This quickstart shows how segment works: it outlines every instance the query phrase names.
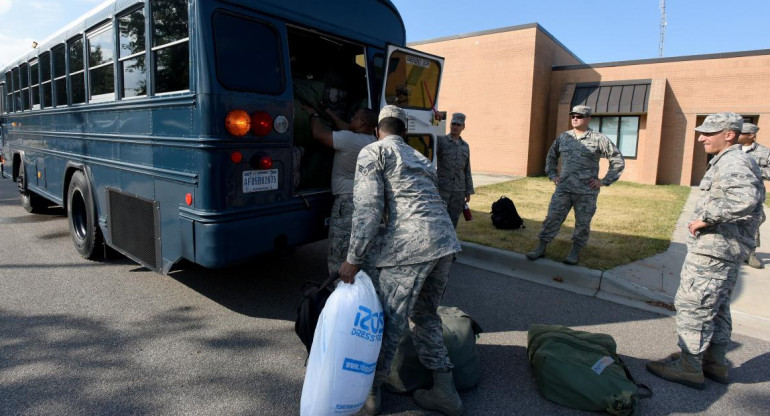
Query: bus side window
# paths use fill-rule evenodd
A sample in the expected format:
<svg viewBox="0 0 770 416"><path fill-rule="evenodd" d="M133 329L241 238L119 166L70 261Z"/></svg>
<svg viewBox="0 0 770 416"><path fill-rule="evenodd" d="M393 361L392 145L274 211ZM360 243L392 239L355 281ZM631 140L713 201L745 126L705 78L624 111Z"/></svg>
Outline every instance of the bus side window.
<svg viewBox="0 0 770 416"><path fill-rule="evenodd" d="M62 46L58 46L52 49L53 53L53 70L54 80L55 102L57 107L66 106L68 103L68 97L66 81L65 54L65 49L63 45Z"/></svg>
<svg viewBox="0 0 770 416"><path fill-rule="evenodd" d="M81 103L85 103L85 81L83 47L83 40L81 36L70 40L68 43L69 73L71 98L72 98L71 104Z"/></svg>
<svg viewBox="0 0 770 416"><path fill-rule="evenodd" d="M153 70L154 80L154 94L162 93L189 90L189 41L187 0L153 0L151 4L152 22L152 39L154 58L154 66Z"/></svg>

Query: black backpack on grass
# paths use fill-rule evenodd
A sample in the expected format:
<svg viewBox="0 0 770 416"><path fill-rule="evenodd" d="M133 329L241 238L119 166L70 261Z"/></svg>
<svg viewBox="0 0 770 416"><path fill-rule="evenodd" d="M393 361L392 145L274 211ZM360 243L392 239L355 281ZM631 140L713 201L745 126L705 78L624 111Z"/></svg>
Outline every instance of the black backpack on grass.
<svg viewBox="0 0 770 416"><path fill-rule="evenodd" d="M309 353L313 342L314 334L320 314L332 292L334 288L332 284L339 276L336 272L321 284L315 281L309 281L304 283L301 289L303 297L297 309L297 317L295 323L295 331Z"/></svg>
<svg viewBox="0 0 770 416"><path fill-rule="evenodd" d="M522 219L518 213L513 201L505 196L501 196L497 201L492 204L491 209L491 220L494 226L499 229L514 229L525 228Z"/></svg>

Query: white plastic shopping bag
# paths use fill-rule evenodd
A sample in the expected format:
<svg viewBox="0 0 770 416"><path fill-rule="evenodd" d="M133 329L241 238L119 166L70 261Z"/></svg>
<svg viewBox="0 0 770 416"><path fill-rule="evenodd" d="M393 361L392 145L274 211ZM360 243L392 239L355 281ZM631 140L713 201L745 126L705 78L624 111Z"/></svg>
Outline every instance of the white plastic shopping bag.
<svg viewBox="0 0 770 416"><path fill-rule="evenodd" d="M327 301L318 321L307 364L301 400L301 416L351 415L362 408L372 384L384 328L384 316L381 304L369 276L361 270L356 276L353 284L339 283Z"/></svg>

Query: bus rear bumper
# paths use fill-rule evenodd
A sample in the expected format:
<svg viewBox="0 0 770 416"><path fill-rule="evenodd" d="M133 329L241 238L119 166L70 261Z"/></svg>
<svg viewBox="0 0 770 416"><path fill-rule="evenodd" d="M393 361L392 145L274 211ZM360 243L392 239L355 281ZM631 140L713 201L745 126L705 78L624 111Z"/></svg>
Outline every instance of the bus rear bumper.
<svg viewBox="0 0 770 416"><path fill-rule="evenodd" d="M328 223L332 202L331 195L328 195L300 208L278 213L253 215L249 217L232 220L212 221L198 221L182 217L182 241L186 242L182 250L182 257L207 268L217 269L231 266L251 260L258 256L276 252L288 247L293 247L324 239L328 234Z"/></svg>

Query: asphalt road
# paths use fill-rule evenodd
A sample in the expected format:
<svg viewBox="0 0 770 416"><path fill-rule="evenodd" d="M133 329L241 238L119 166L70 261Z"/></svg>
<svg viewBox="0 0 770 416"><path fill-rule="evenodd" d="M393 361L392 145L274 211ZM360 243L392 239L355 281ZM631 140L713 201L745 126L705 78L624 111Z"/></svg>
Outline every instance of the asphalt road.
<svg viewBox="0 0 770 416"><path fill-rule="evenodd" d="M121 257L102 263L80 259L71 242L61 207L39 215L28 214L19 206L14 182L0 178L0 415L298 415L304 372L305 349L292 330L301 283L324 276L326 242L301 247L289 256L260 259L234 269L211 271L185 263L164 277ZM642 401L639 414L767 415L770 410L770 343L736 335L728 356L733 366L733 383L727 387L710 381L702 392L657 379L644 370L644 361L662 357L675 350L676 337L674 319L488 272L455 263L443 304L457 306L472 315L485 330L477 344L484 370L480 386L461 395L470 415L590 415L550 403L537 394L526 356L526 331L531 323L562 324L585 330L609 333L616 339L619 351L638 381L653 388L655 397ZM413 415L424 414L407 396L384 394L384 414Z"/></svg>

